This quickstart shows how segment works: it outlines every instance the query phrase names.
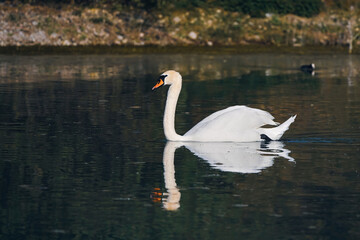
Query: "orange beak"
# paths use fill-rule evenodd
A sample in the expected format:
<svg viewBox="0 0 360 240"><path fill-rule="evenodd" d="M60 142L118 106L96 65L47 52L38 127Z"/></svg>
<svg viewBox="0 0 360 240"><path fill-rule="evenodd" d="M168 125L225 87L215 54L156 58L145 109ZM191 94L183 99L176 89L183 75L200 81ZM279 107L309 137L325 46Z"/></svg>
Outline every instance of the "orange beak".
<svg viewBox="0 0 360 240"><path fill-rule="evenodd" d="M159 79L159 81L157 83L152 89L153 90L163 85L164 83L165 82L161 79Z"/></svg>

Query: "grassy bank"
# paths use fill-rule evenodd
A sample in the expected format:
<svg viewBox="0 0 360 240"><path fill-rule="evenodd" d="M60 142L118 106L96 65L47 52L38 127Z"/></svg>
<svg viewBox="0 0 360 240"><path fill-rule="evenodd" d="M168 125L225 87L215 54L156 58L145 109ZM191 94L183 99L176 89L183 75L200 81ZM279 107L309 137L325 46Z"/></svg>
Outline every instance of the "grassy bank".
<svg viewBox="0 0 360 240"><path fill-rule="evenodd" d="M93 52L100 53L109 51L123 53L129 52L166 51L174 51L179 46L189 49L198 46L206 47L208 52L212 48L227 47L235 51L242 52L259 50L264 51L271 49L300 52L297 48L329 47L343 50L351 45L356 53L360 42L360 22L358 10L347 11L339 9L335 10L328 10L310 18L296 16L291 14L281 15L267 12L263 18L255 18L243 13L234 11L227 11L221 8L194 8L190 10L180 9L172 9L168 11L147 11L136 9L116 9L107 7L99 8L92 8L80 6L64 6L60 7L36 6L27 4L16 6L9 4L0 4L0 21L2 25L0 32L0 44L2 53L43 51L54 52L59 51L84 53Z"/></svg>

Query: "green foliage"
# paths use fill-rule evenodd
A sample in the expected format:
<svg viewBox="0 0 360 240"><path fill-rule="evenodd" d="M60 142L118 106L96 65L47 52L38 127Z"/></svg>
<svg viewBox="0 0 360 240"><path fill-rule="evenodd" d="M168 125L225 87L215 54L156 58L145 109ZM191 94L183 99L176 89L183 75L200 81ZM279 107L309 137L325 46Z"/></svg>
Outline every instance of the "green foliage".
<svg viewBox="0 0 360 240"><path fill-rule="evenodd" d="M19 20L19 16L12 13L10 13L8 17L8 20L12 22L15 22Z"/></svg>
<svg viewBox="0 0 360 240"><path fill-rule="evenodd" d="M105 23L109 25L113 25L113 24L109 19L102 17L98 17L96 18L92 18L89 20L95 24Z"/></svg>
<svg viewBox="0 0 360 240"><path fill-rule="evenodd" d="M222 3L222 7L227 10L232 11L236 10L252 16L253 17L264 17L265 13L271 12L269 13L288 14L293 14L301 16L310 17L316 15L320 12L322 5L321 0L305 0L301 1L291 0L246 0L242 1L232 0L223 0Z"/></svg>
<svg viewBox="0 0 360 240"><path fill-rule="evenodd" d="M278 16L274 15L271 19L270 23L275 26L280 26L281 25L281 21L279 20Z"/></svg>
<svg viewBox="0 0 360 240"><path fill-rule="evenodd" d="M360 6L360 1L358 0L333 0L331 1L327 1L327 5L331 8L336 8L344 10L349 10L352 6L356 8L359 8Z"/></svg>

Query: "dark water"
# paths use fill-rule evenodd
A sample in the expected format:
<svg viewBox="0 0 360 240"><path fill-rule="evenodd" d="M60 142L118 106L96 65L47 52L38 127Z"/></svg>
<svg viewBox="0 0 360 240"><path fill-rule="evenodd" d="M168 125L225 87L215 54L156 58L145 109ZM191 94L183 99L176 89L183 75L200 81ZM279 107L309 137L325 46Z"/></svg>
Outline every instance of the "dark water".
<svg viewBox="0 0 360 240"><path fill-rule="evenodd" d="M0 56L0 239L360 239L360 56L334 55L278 55L274 54L234 55L155 55L17 56ZM150 91L158 76L167 69L176 69L182 73L184 82L177 109L176 128L181 135L203 118L215 111L233 105L242 104L270 111L280 123L295 113L298 117L281 142L241 144L194 144L166 143L162 129L162 117L166 92L166 87L154 92ZM299 65L315 62L317 69L315 75L301 73Z"/></svg>

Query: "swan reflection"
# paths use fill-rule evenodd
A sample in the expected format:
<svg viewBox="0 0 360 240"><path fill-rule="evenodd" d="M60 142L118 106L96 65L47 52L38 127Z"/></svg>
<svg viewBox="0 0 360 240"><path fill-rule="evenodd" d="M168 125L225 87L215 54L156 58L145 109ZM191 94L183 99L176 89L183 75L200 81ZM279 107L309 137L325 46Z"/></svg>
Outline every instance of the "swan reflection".
<svg viewBox="0 0 360 240"><path fill-rule="evenodd" d="M282 142L274 141L267 143L262 142L240 143L233 143L227 142L217 143L213 142L209 143L201 142L176 142L168 141L165 146L163 156L164 176L166 193L162 194L162 199L163 207L167 210L177 210L180 206L180 202L181 194L177 186L175 176L174 155L177 148L184 146L197 156L208 162L213 168L226 172L245 173L258 173L267 168L273 165L275 158L282 157L290 161L294 161L294 159L289 156L290 152L289 150L284 148L284 144Z"/></svg>

